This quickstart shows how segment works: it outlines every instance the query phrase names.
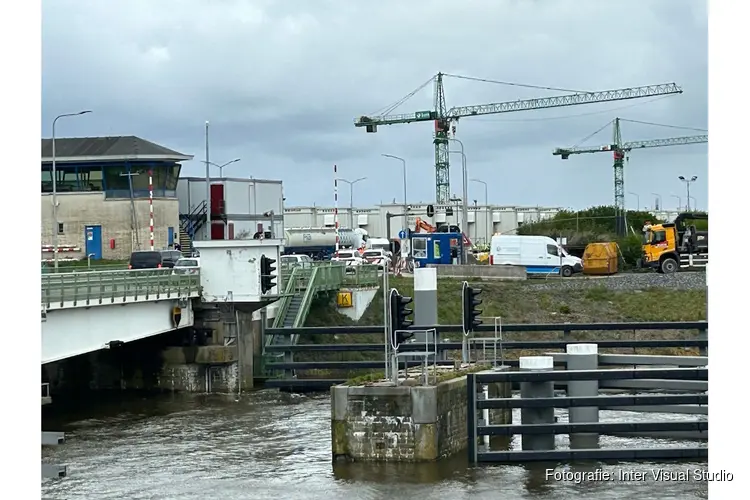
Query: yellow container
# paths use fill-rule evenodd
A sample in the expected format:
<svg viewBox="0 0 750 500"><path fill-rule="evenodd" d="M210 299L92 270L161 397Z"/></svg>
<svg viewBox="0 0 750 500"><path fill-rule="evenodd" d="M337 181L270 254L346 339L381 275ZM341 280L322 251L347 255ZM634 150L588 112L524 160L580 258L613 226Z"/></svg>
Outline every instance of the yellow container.
<svg viewBox="0 0 750 500"><path fill-rule="evenodd" d="M609 275L618 273L619 252L617 243L613 242L599 242L597 243L591 243L586 246L583 256L583 273L589 275Z"/></svg>

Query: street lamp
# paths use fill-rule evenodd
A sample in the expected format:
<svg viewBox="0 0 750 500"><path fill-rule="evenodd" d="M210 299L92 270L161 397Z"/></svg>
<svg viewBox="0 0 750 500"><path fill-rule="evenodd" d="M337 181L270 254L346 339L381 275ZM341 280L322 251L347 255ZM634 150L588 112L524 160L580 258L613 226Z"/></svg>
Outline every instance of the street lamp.
<svg viewBox="0 0 750 500"><path fill-rule="evenodd" d="M87 114L93 112L90 110L84 110L74 113L68 113L59 115L54 118L52 125L52 140L51 144L52 154L52 191L53 217L55 226L53 230L53 248L54 268L56 272L58 269L58 251L59 247L58 242L59 229L58 212L56 176L56 123L58 119L65 117L72 117Z"/></svg>
<svg viewBox="0 0 750 500"><path fill-rule="evenodd" d="M407 195L407 176L406 161L402 158L394 155L388 154L380 154L384 157L398 160L402 162L403 170L403 179L404 201L404 225L403 229L408 229L408 219L407 214L408 210ZM392 237L389 233L388 238Z"/></svg>
<svg viewBox="0 0 750 500"><path fill-rule="evenodd" d="M672 194L670 196L677 199L678 200L678 204L677 209L679 211L682 209L681 198L682 197Z"/></svg>
<svg viewBox="0 0 750 500"><path fill-rule="evenodd" d="M491 229L490 231L491 224L489 211L488 196L488 183L482 180L478 179L470 179L471 181L479 183L484 185L485 195L485 209L486 227L487 231L485 240L488 245L491 237Z"/></svg>
<svg viewBox="0 0 750 500"><path fill-rule="evenodd" d="M690 198L693 202L692 206L693 210L698 210L697 207L697 201L695 197L691 195L689 198L689 200Z"/></svg>
<svg viewBox="0 0 750 500"><path fill-rule="evenodd" d="M687 212L690 212L690 184L696 181L697 180L697 176L693 176L689 179L688 179L683 176L679 176L678 178L686 184L687 196L687 202L686 209L687 207Z"/></svg>
<svg viewBox="0 0 750 500"><path fill-rule="evenodd" d="M662 202L662 198L660 194L656 193L650 193L655 196L656 196L657 203L656 210L663 210Z"/></svg>
<svg viewBox="0 0 750 500"><path fill-rule="evenodd" d="M367 179L367 177L362 177L352 181L341 178L339 178L336 180L346 183L350 186L350 203L349 207L350 229L354 229L353 214L353 189L355 184L359 182Z"/></svg>
<svg viewBox="0 0 750 500"><path fill-rule="evenodd" d="M631 195L632 195L636 197L636 211L639 211L640 209L640 201L639 196L637 193L631 192L627 192Z"/></svg>
<svg viewBox="0 0 750 500"><path fill-rule="evenodd" d="M448 141L453 141L458 143L460 147L460 151L462 158L462 224L464 227L461 232L468 235L468 211L467 204L468 194L467 192L468 188L467 184L468 184L466 161L466 157L464 151L464 145L459 139L449 138ZM466 254L464 242L462 236L461 247L461 263L466 265Z"/></svg>
<svg viewBox="0 0 750 500"><path fill-rule="evenodd" d="M240 161L240 157L220 165L209 161L208 164L218 168L219 170L219 177L223 179L223 168L233 163L238 162Z"/></svg>

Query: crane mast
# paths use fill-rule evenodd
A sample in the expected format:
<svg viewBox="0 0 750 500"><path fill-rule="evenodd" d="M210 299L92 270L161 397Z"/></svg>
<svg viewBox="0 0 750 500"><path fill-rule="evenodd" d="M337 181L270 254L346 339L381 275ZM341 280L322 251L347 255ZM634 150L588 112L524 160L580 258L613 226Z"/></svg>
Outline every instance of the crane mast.
<svg viewBox="0 0 750 500"><path fill-rule="evenodd" d="M613 123L613 132L611 144L595 148L572 147L568 148L557 148L553 151L553 155L559 156L564 160L568 159L570 155L611 151L613 155L614 185L614 198L616 214L616 230L619 235L625 235L625 223L624 166L625 154L635 149L640 149L695 144L708 142L708 134L627 142L623 143L620 123L622 118L614 118Z"/></svg>
<svg viewBox="0 0 750 500"><path fill-rule="evenodd" d="M438 204L448 203L450 196L450 178L449 155L449 132L450 124L446 117L446 107L443 83L443 75L439 72L435 79L434 102L436 117L434 122L435 128L433 141L435 152L436 198Z"/></svg>
<svg viewBox="0 0 750 500"><path fill-rule="evenodd" d="M435 150L436 202L440 205L448 205L450 198L450 172L449 145L450 135L455 132L452 125L461 118L465 117L571 106L642 98L682 93L682 89L673 83L590 92L574 92L564 95L530 99L522 99L504 102L447 108L445 99L444 76L456 76L439 73L433 77L434 85L434 109L402 114L386 114L368 116L364 115L354 120L355 127L364 127L368 133L377 133L378 126L430 121L434 122L433 142ZM416 91L399 101L399 105L413 95Z"/></svg>

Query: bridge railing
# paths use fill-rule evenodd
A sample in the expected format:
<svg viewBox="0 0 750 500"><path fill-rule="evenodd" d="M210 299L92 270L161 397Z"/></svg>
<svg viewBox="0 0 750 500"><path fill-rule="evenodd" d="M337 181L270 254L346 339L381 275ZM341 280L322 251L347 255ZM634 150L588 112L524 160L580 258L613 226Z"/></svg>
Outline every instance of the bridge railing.
<svg viewBox="0 0 750 500"><path fill-rule="evenodd" d="M46 309L94 305L102 305L147 300L159 300L184 297L194 297L200 294L200 274L177 274L171 269L147 269L145 270L97 271L77 273L42 274L42 304Z"/></svg>
<svg viewBox="0 0 750 500"><path fill-rule="evenodd" d="M351 267L344 277L343 284L350 286L378 286L382 280L379 277L378 265L364 264L366 265L355 266Z"/></svg>

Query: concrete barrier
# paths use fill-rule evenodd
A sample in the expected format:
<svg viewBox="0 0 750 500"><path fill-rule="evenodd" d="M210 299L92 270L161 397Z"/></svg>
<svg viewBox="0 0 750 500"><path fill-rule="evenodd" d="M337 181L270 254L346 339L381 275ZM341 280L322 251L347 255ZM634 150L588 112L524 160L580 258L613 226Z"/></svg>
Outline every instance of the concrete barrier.
<svg viewBox="0 0 750 500"><path fill-rule="evenodd" d="M463 265L441 264L428 264L427 267L436 269L438 278L444 277L467 278L480 278L506 280L526 280L527 276L526 269L522 266L500 265Z"/></svg>

